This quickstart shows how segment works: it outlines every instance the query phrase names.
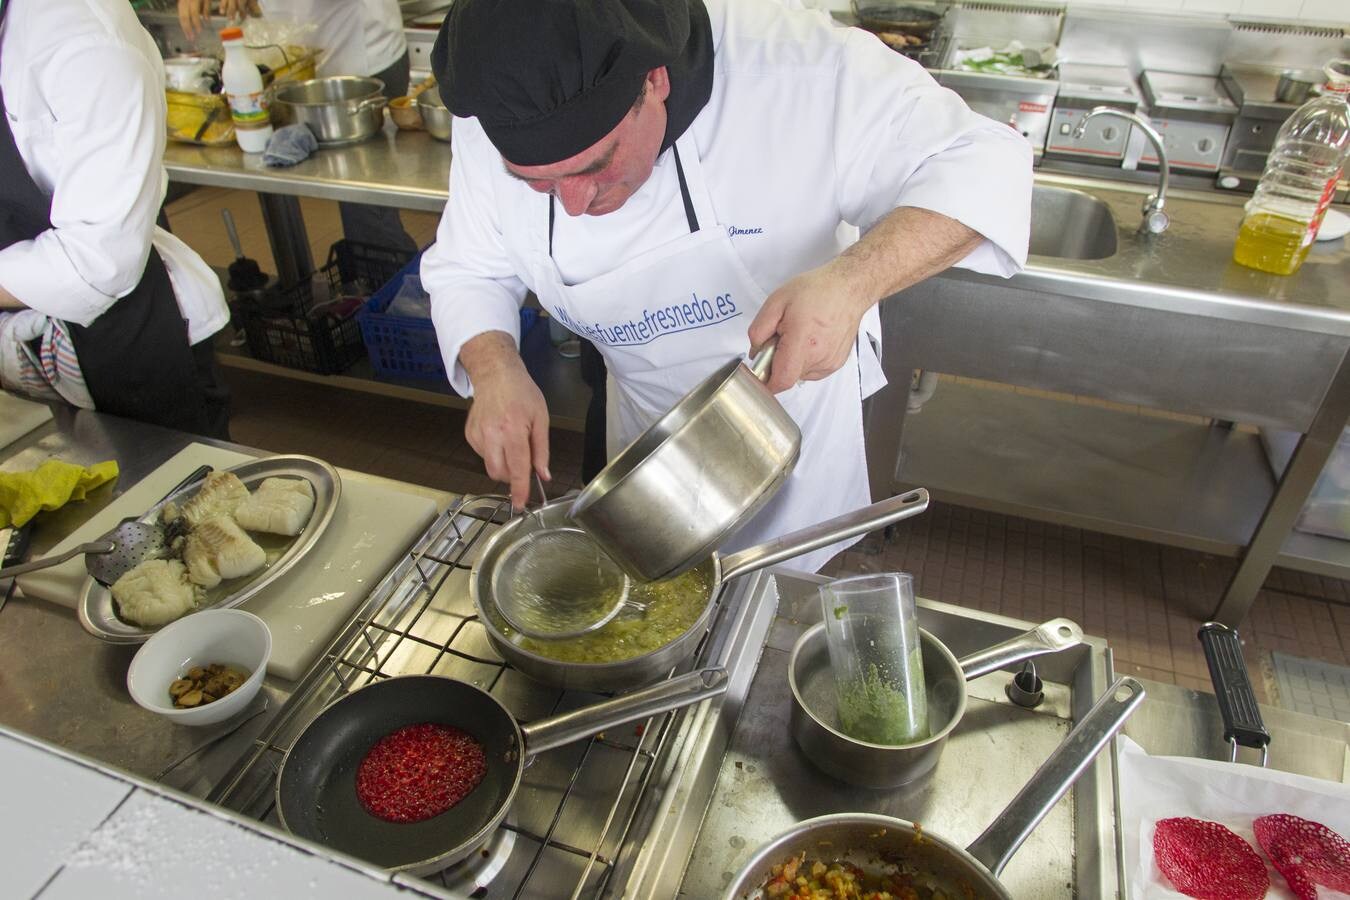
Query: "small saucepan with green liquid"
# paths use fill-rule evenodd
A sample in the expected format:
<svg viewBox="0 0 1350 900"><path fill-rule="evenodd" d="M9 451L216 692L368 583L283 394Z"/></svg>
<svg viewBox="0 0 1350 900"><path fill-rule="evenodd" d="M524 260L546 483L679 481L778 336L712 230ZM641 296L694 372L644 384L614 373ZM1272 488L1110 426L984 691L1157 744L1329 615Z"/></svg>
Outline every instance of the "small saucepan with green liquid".
<svg viewBox="0 0 1350 900"><path fill-rule="evenodd" d="M897 788L926 776L935 766L949 736L959 724L967 707L966 682L1017 662L1077 646L1084 640L1080 626L1067 619L1053 619L1023 634L959 660L939 639L920 627L917 666L921 665L927 736L914 740L886 740L912 727L912 710L898 705L901 699L881 671L870 682L866 674L840 694L832 671L824 621L807 629L794 645L787 670L792 698L790 726L795 741L812 763L827 774L849 784L873 788ZM851 737L848 730L878 738L871 741Z"/></svg>

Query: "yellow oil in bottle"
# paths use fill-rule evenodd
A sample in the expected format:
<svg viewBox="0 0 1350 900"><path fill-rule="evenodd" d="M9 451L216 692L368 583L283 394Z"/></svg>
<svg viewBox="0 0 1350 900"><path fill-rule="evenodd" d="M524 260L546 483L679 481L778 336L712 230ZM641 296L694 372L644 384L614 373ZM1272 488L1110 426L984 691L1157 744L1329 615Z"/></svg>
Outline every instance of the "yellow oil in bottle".
<svg viewBox="0 0 1350 900"><path fill-rule="evenodd" d="M1278 275L1289 275L1297 271L1308 254L1311 244L1308 238L1309 224L1294 218L1263 212L1250 214L1243 220L1234 250L1234 261L1242 265Z"/></svg>

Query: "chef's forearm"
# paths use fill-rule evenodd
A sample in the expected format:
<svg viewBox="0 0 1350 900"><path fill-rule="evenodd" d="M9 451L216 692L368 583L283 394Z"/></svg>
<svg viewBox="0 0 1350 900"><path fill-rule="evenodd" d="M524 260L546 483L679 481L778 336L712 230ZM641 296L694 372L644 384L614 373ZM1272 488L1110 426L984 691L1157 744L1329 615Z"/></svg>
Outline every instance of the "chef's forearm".
<svg viewBox="0 0 1350 900"><path fill-rule="evenodd" d="M471 383L477 385L490 380L498 375L524 366L512 334L501 331L488 331L473 337L462 345L458 359L468 375Z"/></svg>
<svg viewBox="0 0 1350 900"><path fill-rule="evenodd" d="M984 240L982 235L954 219L926 209L901 206L883 218L864 236L826 266L848 287L848 294L864 308L946 269L966 257Z"/></svg>

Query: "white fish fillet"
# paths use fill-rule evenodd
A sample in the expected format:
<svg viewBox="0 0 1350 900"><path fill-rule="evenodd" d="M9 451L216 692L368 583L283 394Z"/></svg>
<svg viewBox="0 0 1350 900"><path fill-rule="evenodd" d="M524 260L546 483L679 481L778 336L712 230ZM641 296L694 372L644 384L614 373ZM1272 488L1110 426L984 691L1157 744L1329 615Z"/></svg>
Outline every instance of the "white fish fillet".
<svg viewBox="0 0 1350 900"><path fill-rule="evenodd" d="M200 591L189 579L186 566L178 560L155 559L143 562L126 573L112 585L111 591L121 617L130 622L146 627L160 626L176 620L194 609L199 601Z"/></svg>
<svg viewBox="0 0 1350 900"><path fill-rule="evenodd" d="M263 481L256 491L239 505L234 512L234 518L242 527L250 531L264 532L292 536L299 534L309 520L315 505L313 488L308 480L293 478L268 478Z"/></svg>
<svg viewBox="0 0 1350 900"><path fill-rule="evenodd" d="M209 521L224 516L232 516L235 510L249 495L248 489L234 473L223 471L213 471L205 479L202 486L193 497L182 506L181 513L191 528L196 528Z"/></svg>
<svg viewBox="0 0 1350 900"><path fill-rule="evenodd" d="M246 535L235 521L226 516L220 516L193 528L187 538L184 555L189 577L193 582L206 588L215 587L223 580L253 574L266 564L266 552Z"/></svg>

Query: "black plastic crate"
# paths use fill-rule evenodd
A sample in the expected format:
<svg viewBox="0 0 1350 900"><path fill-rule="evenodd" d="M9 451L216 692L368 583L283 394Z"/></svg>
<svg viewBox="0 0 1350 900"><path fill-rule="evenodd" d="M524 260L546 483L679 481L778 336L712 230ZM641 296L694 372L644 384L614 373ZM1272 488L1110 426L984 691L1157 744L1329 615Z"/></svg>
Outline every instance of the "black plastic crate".
<svg viewBox="0 0 1350 900"><path fill-rule="evenodd" d="M244 330L250 354L256 359L320 374L338 374L367 355L356 314L368 296L390 279L410 260L410 254L342 239L331 247L327 263L309 280L280 288L264 302L241 302L238 317Z"/></svg>

